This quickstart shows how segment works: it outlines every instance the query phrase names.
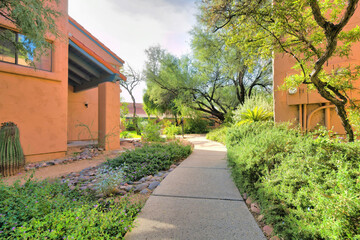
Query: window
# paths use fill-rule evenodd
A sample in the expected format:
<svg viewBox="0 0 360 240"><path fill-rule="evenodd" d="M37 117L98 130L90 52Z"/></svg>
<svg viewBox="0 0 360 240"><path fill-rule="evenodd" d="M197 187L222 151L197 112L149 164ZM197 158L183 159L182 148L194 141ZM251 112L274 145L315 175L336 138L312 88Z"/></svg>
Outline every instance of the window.
<svg viewBox="0 0 360 240"><path fill-rule="evenodd" d="M24 66L30 67L34 67L37 69L48 71L52 71L52 62L51 60L52 56L52 52L51 48L45 50L43 54L39 57L34 57L29 54L23 54L16 50L14 43L22 44L31 50L36 52L36 46L32 43L30 43L24 35L10 31L6 30L7 29L0 28L0 61L11 63Z"/></svg>

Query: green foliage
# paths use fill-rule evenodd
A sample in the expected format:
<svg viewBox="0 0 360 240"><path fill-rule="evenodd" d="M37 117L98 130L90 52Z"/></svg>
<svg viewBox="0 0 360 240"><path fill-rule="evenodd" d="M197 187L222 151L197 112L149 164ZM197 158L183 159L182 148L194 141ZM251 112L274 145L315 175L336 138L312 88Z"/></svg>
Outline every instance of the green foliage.
<svg viewBox="0 0 360 240"><path fill-rule="evenodd" d="M249 109L246 110L246 112L241 113L241 121L237 123L240 125L246 123L256 122L261 121L266 121L270 120L273 116L273 113L271 112L265 112L267 111L261 108L255 107L255 108L251 110Z"/></svg>
<svg viewBox="0 0 360 240"><path fill-rule="evenodd" d="M175 139L175 137L176 135L181 133L181 127L175 125L170 122L167 123L163 125L165 125L163 130L163 134L165 134L167 139Z"/></svg>
<svg viewBox="0 0 360 240"><path fill-rule="evenodd" d="M195 117L197 118L188 118L184 120L184 129L185 133L190 134L200 134L207 133L208 131L209 121L200 117Z"/></svg>
<svg viewBox="0 0 360 240"><path fill-rule="evenodd" d="M98 173L97 179L99 179L99 181L95 183L95 185L97 192L102 194L105 196L110 196L115 193L116 193L117 188L120 184L124 182L124 173L122 169L120 168L110 168L106 165L99 168Z"/></svg>
<svg viewBox="0 0 360 240"><path fill-rule="evenodd" d="M49 33L57 38L62 37L58 30L56 23L57 19L61 16L61 13L53 9L59 4L59 0L50 0L46 3L42 0L20 0L16 1L8 0L2 0L0 3L0 8L3 16L12 22L21 33L25 35L25 40L20 44L15 43L13 39L9 38L9 31L2 31L0 35L0 40L6 39L12 41L18 52L23 55L38 58L43 54L46 49L50 47L50 43L46 41L45 36L49 34ZM36 49L33 47L36 46Z"/></svg>
<svg viewBox="0 0 360 240"><path fill-rule="evenodd" d="M160 142L165 141L163 140L165 139L161 138L160 133L161 126L154 121L152 120L144 120L139 124L140 126L142 139L145 141L156 142Z"/></svg>
<svg viewBox="0 0 360 240"><path fill-rule="evenodd" d="M234 179L237 186L259 202L267 223L273 225L277 235L285 239L356 239L360 237L360 200L359 196L360 188L360 171L358 157L360 153L360 143L344 143L335 138L331 139L328 134L322 134L302 136L298 130L291 129L286 125L275 126L270 122L256 122L229 128L226 141L228 149L228 157Z"/></svg>
<svg viewBox="0 0 360 240"><path fill-rule="evenodd" d="M128 131L134 131L135 129L135 125L133 119L126 119L128 120L124 121L125 130Z"/></svg>
<svg viewBox="0 0 360 240"><path fill-rule="evenodd" d="M336 106L338 114L348 135L350 141L354 140L353 129L348 119L348 115L345 108L349 103L356 104L347 92L354 89L354 82L358 80L360 75L360 67L355 63L351 63L339 65L333 64L332 59L339 58L346 62L352 52L354 44L360 41L360 27L355 24L349 25L349 21L354 14L359 0L337 1L327 0L319 1L297 0L299 1L287 0L279 1L275 4L271 1L261 1L243 0L239 2L234 0L204 0L199 4L202 11L201 18L211 27L223 33L224 39L229 47L235 46L242 52L248 52L247 63L254 64L258 58L270 58L275 54L279 58L283 55L295 62L293 68L292 74L287 75L283 88L288 89L302 85L311 90L317 89L320 95ZM332 64L332 68L327 68L326 64Z"/></svg>
<svg viewBox="0 0 360 240"><path fill-rule="evenodd" d="M137 135L136 131L122 131L120 134L120 138L141 138L141 136L139 135Z"/></svg>
<svg viewBox="0 0 360 240"><path fill-rule="evenodd" d="M91 195L86 196L77 190L71 190L66 184L62 184L58 181L51 183L47 181L34 181L29 179L23 186L18 183L10 186L0 182L0 239L72 239L72 237L76 239L107 239L122 238L126 231L130 229L135 216L139 212L140 206L136 203L130 203L126 198L117 203L106 203L100 204L93 199Z"/></svg>
<svg viewBox="0 0 360 240"><path fill-rule="evenodd" d="M209 131L211 132L207 133L206 138L210 140L219 142L223 144L225 144L226 136L228 129L228 127L226 126L223 126L219 127Z"/></svg>
<svg viewBox="0 0 360 240"><path fill-rule="evenodd" d="M124 171L126 180L130 181L134 181L148 175L155 174L159 171L168 169L172 164L176 162L189 156L192 150L190 146L185 146L176 142L165 144L156 143L158 144L145 145L143 148L137 148L132 151L128 151L122 154L118 157L107 161L107 165L108 165L112 168L117 168L121 167Z"/></svg>
<svg viewBox="0 0 360 240"><path fill-rule="evenodd" d="M6 122L1 124L0 133L0 176L9 176L14 174L24 167L25 160L22 148L20 142L19 130L15 124L11 122Z"/></svg>

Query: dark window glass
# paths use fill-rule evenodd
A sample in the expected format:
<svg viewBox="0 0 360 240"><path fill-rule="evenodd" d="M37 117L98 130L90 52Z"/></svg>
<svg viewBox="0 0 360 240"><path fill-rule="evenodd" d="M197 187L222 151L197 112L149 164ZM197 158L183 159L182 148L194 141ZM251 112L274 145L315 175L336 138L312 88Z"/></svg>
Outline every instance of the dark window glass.
<svg viewBox="0 0 360 240"><path fill-rule="evenodd" d="M14 63L16 62L15 58L16 54L14 42L16 37L15 33L7 30L3 29L0 28L0 61L8 62L10 63Z"/></svg>
<svg viewBox="0 0 360 240"><path fill-rule="evenodd" d="M36 46L27 39L24 35L16 33L0 28L0 35L1 33L0 42L0 61L18 64L23 66L34 67L41 70L50 71L52 70L52 52L51 47L43 52L40 56L36 56ZM15 50L14 42L22 43L26 47L24 48L34 52L36 57L34 57L27 53L23 53Z"/></svg>

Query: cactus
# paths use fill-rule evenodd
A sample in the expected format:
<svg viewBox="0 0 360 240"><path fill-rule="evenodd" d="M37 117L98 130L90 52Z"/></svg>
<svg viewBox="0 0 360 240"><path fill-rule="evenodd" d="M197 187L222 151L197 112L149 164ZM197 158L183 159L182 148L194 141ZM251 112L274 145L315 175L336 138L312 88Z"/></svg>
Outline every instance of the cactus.
<svg viewBox="0 0 360 240"><path fill-rule="evenodd" d="M25 164L25 160L20 142L19 134L19 130L15 124L11 122L6 122L1 124L0 133L0 175L7 176L13 175L23 168Z"/></svg>

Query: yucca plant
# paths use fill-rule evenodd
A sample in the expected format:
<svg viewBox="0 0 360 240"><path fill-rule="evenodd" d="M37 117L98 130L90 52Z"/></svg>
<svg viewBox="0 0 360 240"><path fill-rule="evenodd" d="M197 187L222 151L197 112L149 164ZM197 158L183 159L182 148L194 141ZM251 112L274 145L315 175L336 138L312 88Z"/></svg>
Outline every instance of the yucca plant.
<svg viewBox="0 0 360 240"><path fill-rule="evenodd" d="M237 124L240 125L244 123L248 123L261 121L265 121L269 120L273 117L273 113L267 111L262 108L255 107L253 110L248 109L244 112L241 115L241 121Z"/></svg>
<svg viewBox="0 0 360 240"><path fill-rule="evenodd" d="M12 122L6 122L1 124L0 133L0 174L4 176L9 176L13 175L23 168L25 164L25 160L22 148L20 143L19 130L16 124Z"/></svg>

